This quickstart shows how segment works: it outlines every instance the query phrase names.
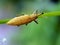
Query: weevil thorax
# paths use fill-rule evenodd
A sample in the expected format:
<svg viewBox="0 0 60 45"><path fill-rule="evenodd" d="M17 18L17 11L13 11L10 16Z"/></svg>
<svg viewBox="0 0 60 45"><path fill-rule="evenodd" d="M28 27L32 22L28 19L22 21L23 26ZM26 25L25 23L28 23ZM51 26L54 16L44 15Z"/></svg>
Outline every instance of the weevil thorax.
<svg viewBox="0 0 60 45"><path fill-rule="evenodd" d="M40 14L39 14L34 14L30 15L32 19L37 19L39 15L40 17Z"/></svg>

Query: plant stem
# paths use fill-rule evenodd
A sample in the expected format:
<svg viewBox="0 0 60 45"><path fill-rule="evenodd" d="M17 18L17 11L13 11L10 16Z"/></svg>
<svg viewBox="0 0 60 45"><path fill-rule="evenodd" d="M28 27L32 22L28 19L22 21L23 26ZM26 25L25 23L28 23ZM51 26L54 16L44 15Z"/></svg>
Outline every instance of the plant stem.
<svg viewBox="0 0 60 45"><path fill-rule="evenodd" d="M4 24L10 20L11 19L3 19L5 20L0 20L0 24Z"/></svg>
<svg viewBox="0 0 60 45"><path fill-rule="evenodd" d="M45 13L38 17L39 19L39 17L48 16L60 16L60 11L53 11L55 12L51 12ZM0 24L3 24L9 21L11 19L3 19L5 20L0 20Z"/></svg>
<svg viewBox="0 0 60 45"><path fill-rule="evenodd" d="M54 11L56 12L51 12L43 14L45 16L60 16L60 11Z"/></svg>
<svg viewBox="0 0 60 45"><path fill-rule="evenodd" d="M38 17L50 16L60 16L60 11L53 11L55 12L51 12L45 13Z"/></svg>

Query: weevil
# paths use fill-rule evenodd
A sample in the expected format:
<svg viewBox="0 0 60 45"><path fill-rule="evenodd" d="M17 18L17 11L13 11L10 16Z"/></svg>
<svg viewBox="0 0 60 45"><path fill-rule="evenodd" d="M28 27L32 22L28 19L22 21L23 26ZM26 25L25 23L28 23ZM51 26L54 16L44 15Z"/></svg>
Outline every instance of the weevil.
<svg viewBox="0 0 60 45"><path fill-rule="evenodd" d="M39 23L35 20L39 17L37 16L39 16L43 14L43 13L38 14L38 10L36 10L35 13L34 13L30 15L25 14L21 16L16 17L8 21L6 24L14 26L19 26L24 24L28 25L29 23L33 21L37 24Z"/></svg>

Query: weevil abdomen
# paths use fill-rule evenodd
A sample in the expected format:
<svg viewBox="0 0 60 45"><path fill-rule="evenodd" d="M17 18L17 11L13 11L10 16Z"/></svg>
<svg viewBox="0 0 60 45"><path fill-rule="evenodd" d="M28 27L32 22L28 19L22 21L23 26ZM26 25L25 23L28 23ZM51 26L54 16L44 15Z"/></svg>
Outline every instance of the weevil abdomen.
<svg viewBox="0 0 60 45"><path fill-rule="evenodd" d="M19 25L27 24L31 22L36 19L33 15L33 17L28 15L26 15L22 16L16 17L7 22L8 25L18 26Z"/></svg>

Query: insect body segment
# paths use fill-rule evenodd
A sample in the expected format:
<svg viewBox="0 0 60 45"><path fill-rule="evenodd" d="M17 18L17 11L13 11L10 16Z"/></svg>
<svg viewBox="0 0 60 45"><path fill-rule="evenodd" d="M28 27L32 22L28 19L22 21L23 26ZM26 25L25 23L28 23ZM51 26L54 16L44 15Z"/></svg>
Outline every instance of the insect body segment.
<svg viewBox="0 0 60 45"><path fill-rule="evenodd" d="M33 21L38 24L39 23L35 20L37 19L39 15L35 14L37 15L33 14L31 15L24 15L17 17L14 18L7 22L8 25L17 26L19 26L24 24L28 25L27 24Z"/></svg>

